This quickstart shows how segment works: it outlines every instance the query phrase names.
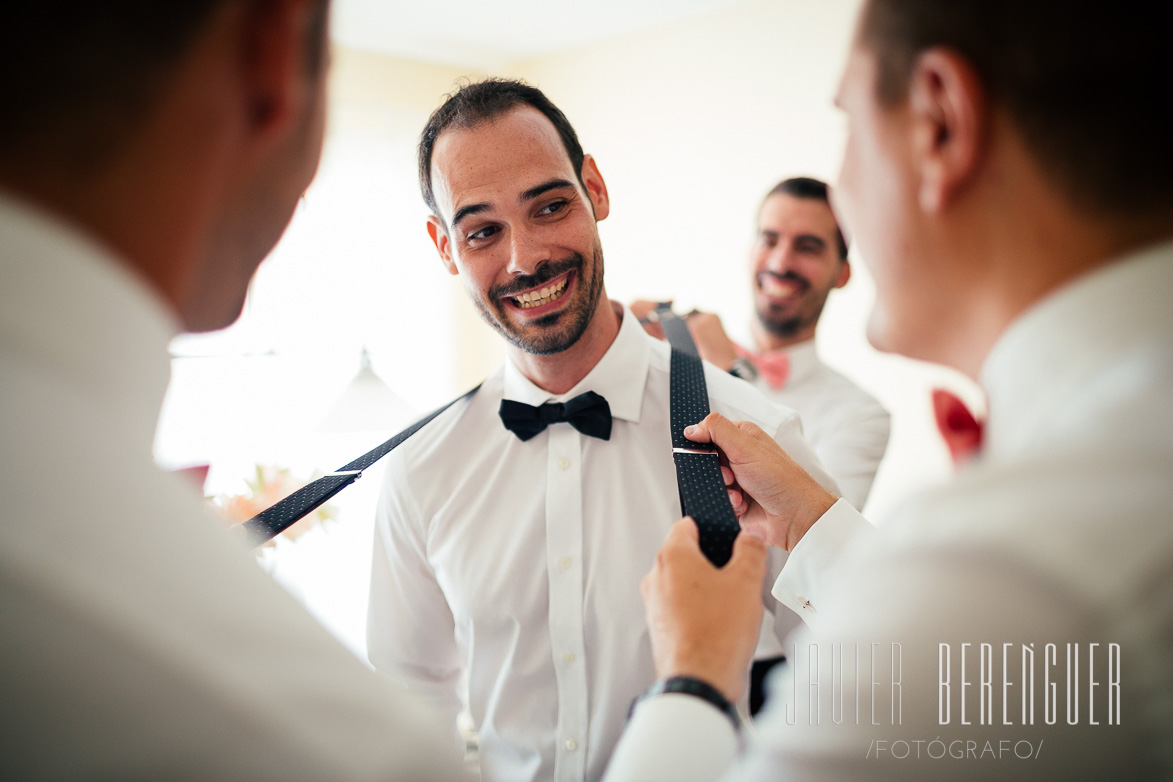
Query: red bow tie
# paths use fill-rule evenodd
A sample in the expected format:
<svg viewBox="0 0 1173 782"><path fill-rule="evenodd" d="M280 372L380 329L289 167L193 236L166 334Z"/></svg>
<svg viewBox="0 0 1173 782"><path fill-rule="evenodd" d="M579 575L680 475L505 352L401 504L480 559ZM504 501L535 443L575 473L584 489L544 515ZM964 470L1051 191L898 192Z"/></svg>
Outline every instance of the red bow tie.
<svg viewBox="0 0 1173 782"><path fill-rule="evenodd" d="M982 444L984 424L976 418L958 396L940 388L932 390L932 402L938 428L955 464L959 464L979 451Z"/></svg>
<svg viewBox="0 0 1173 782"><path fill-rule="evenodd" d="M779 390L784 386L789 376L790 368L789 358L784 350L775 350L762 353L754 353L743 347L735 344L735 349L740 356L747 359L754 364L760 375L772 389Z"/></svg>

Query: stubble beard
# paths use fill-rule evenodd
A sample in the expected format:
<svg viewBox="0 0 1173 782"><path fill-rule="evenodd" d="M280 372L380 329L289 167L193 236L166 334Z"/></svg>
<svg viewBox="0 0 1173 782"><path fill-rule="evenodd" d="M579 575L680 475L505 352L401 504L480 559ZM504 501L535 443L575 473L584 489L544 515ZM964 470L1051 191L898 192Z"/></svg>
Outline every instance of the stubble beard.
<svg viewBox="0 0 1173 782"><path fill-rule="evenodd" d="M548 355L560 353L575 345L585 332L597 309L603 286L603 258L601 248L595 247L590 269L581 253L575 253L570 257L544 265L534 274L520 278L507 286L498 286L491 289L486 297L477 295L472 297L482 318L511 345L533 355ZM510 318L510 311L501 299L505 296L539 286L571 270L575 271L577 278L573 295L576 299L570 306L532 321L522 330Z"/></svg>
<svg viewBox="0 0 1173 782"><path fill-rule="evenodd" d="M757 318L766 332L774 336L784 339L791 339L804 330L817 324L826 303L830 290L822 292L821 299L813 301L807 299L814 290L810 283L803 281L808 287L803 295L803 299L797 302L798 312L791 315L771 315L769 304L757 309ZM812 309L810 313L804 313L803 309Z"/></svg>

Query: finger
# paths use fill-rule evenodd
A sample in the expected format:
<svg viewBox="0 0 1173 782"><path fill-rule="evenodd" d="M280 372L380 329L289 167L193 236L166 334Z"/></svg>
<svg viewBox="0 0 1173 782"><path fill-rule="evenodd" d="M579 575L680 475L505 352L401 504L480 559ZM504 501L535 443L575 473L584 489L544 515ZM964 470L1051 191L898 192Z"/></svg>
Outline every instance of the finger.
<svg viewBox="0 0 1173 782"><path fill-rule="evenodd" d="M699 530L694 520L690 516L685 516L674 523L668 534L664 544L666 548L670 544L688 544L699 545Z"/></svg>
<svg viewBox="0 0 1173 782"><path fill-rule="evenodd" d="M740 491L735 489L728 489L727 493L735 514L739 516L744 515L748 510L748 505Z"/></svg>
<svg viewBox="0 0 1173 782"><path fill-rule="evenodd" d="M747 435L740 429L738 425L716 412L711 412L706 418L696 425L698 437L691 436L686 428L685 435L696 442L712 442L723 450L728 450L727 445L731 445L735 448L744 441Z"/></svg>
<svg viewBox="0 0 1173 782"><path fill-rule="evenodd" d="M736 425L720 414L712 411L708 416L700 422L685 428L684 433L687 438L695 442L712 442L720 444L716 438L715 430L724 431L728 430L737 431ZM733 436L725 433L724 437Z"/></svg>
<svg viewBox="0 0 1173 782"><path fill-rule="evenodd" d="M705 421L701 421L700 423L687 426L684 430L684 435L690 440L700 443L705 443L712 442Z"/></svg>
<svg viewBox="0 0 1173 782"><path fill-rule="evenodd" d="M734 475L731 469L726 466L721 466L721 470L724 484L731 487L734 483Z"/></svg>
<svg viewBox="0 0 1173 782"><path fill-rule="evenodd" d="M747 573L759 574L764 571L768 550L768 546L764 539L764 532L758 527L752 526L743 529L734 542L733 552L727 567L746 571Z"/></svg>
<svg viewBox="0 0 1173 782"><path fill-rule="evenodd" d="M663 339L664 337L663 329L659 323L650 319L641 318L639 321L646 333L658 339Z"/></svg>
<svg viewBox="0 0 1173 782"><path fill-rule="evenodd" d="M765 442L773 442L773 439L757 425L748 421L738 421L736 422L730 422L737 431L750 439Z"/></svg>

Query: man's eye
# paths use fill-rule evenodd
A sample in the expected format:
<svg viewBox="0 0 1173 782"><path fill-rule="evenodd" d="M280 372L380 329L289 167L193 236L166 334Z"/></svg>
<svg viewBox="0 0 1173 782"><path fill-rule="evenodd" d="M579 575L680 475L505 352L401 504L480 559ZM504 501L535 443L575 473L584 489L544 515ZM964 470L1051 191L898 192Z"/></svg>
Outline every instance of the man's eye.
<svg viewBox="0 0 1173 782"><path fill-rule="evenodd" d="M495 226L487 226L479 230L468 235L466 239L470 242L474 242L483 241L493 236L498 230Z"/></svg>
<svg viewBox="0 0 1173 782"><path fill-rule="evenodd" d="M567 200L558 200L545 205L539 212L540 215L550 215L557 214L565 210L568 204Z"/></svg>

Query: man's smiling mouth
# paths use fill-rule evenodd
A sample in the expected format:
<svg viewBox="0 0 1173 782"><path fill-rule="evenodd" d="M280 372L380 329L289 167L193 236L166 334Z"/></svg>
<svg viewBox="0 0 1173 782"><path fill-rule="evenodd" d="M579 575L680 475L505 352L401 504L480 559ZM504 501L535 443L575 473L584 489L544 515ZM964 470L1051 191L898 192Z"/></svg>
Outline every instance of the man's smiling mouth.
<svg viewBox="0 0 1173 782"><path fill-rule="evenodd" d="M560 279L547 285L546 285L508 298L514 306L520 309L531 309L543 306L558 300L564 295L569 281L569 272Z"/></svg>
<svg viewBox="0 0 1173 782"><path fill-rule="evenodd" d="M760 289L768 297L774 299L787 299L798 295L803 292L806 286L794 280L784 279L772 274L767 273L759 276L758 280Z"/></svg>

